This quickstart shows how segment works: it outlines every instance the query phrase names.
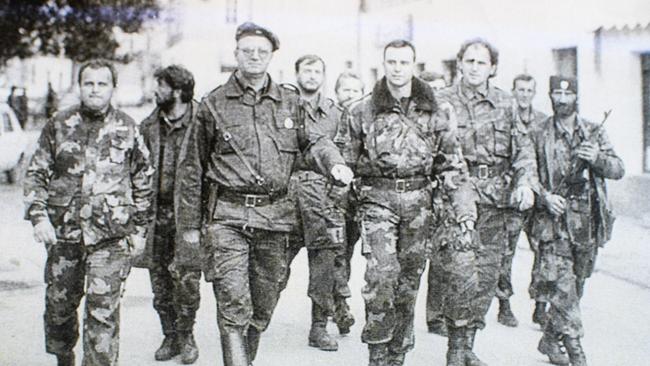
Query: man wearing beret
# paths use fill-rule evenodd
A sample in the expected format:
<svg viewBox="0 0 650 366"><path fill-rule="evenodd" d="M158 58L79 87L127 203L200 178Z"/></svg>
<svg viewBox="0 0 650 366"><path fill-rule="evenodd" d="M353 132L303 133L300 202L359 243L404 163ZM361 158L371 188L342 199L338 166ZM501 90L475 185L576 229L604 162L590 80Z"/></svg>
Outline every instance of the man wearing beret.
<svg viewBox="0 0 650 366"><path fill-rule="evenodd" d="M238 27L236 34L237 46L234 53L238 66L227 82L206 95L200 103L196 123L191 126L181 163L178 216L184 242L199 242L199 232L203 235L200 245L204 260L202 264L206 280L213 282L224 362L225 366L248 366L255 357L261 333L267 328L284 282L287 270L286 249L290 233L296 225L295 207L287 195L289 181L297 157L302 154L307 165L338 184L349 185L353 176L333 142L317 131L318 125L306 126L298 92L276 84L266 70L280 42L272 32L252 23L244 23Z"/></svg>
<svg viewBox="0 0 650 366"><path fill-rule="evenodd" d="M540 261L540 290L550 305L543 335L537 349L549 357L551 363L560 365L587 366L586 359L579 339L584 335L579 306L585 280L592 274L598 249L610 239L613 220L611 209L606 193L605 179L621 179L624 174L624 165L616 154L601 123L593 123L580 117L577 112L577 79L568 77L550 76L550 94L554 115L541 122L531 135L537 155L539 181L538 194L532 228L533 235L539 241ZM565 345L569 358L562 352L559 342Z"/></svg>

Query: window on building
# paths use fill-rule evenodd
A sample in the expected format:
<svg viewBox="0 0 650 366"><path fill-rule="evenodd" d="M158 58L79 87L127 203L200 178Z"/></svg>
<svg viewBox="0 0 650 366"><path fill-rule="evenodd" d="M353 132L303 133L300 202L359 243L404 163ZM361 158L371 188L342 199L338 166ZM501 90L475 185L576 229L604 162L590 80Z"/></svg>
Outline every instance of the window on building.
<svg viewBox="0 0 650 366"><path fill-rule="evenodd" d="M13 130L13 126L12 126L10 117L8 113L3 113L2 115L2 119L3 131L6 132L12 132Z"/></svg>
<svg viewBox="0 0 650 366"><path fill-rule="evenodd" d="M557 74L569 77L577 77L577 47L572 47L570 48L564 48L556 49L552 50L553 54L553 58L555 66L555 70Z"/></svg>
<svg viewBox="0 0 650 366"><path fill-rule="evenodd" d="M227 24L237 24L237 9L238 7L237 0L226 0L226 19L225 19Z"/></svg>
<svg viewBox="0 0 650 366"><path fill-rule="evenodd" d="M442 61L443 67L443 74L444 74L447 85L452 85L455 83L457 75L457 66L456 59L447 59L449 60L444 60Z"/></svg>
<svg viewBox="0 0 650 366"><path fill-rule="evenodd" d="M373 85L378 81L378 69L376 68L371 68L370 71L372 83L370 84Z"/></svg>
<svg viewBox="0 0 650 366"><path fill-rule="evenodd" d="M353 67L353 61L349 60L346 60L345 63L345 68L348 69L352 69Z"/></svg>
<svg viewBox="0 0 650 366"><path fill-rule="evenodd" d="M425 71L425 63L423 62L418 62L420 63L416 63L416 66L417 74L419 74Z"/></svg>
<svg viewBox="0 0 650 366"><path fill-rule="evenodd" d="M650 53L641 54L642 91L642 99L643 121L643 132L644 150L643 169L646 173L650 172Z"/></svg>

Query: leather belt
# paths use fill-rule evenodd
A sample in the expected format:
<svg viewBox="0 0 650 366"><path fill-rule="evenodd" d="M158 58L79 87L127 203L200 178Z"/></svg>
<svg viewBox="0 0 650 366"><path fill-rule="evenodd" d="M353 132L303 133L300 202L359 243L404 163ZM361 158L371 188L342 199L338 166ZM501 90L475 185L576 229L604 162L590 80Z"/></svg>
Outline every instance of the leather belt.
<svg viewBox="0 0 650 366"><path fill-rule="evenodd" d="M286 196L286 190L285 190L274 195L260 194L249 194L220 188L218 192L218 199L227 202L238 204L249 208L256 207L267 206Z"/></svg>
<svg viewBox="0 0 650 366"><path fill-rule="evenodd" d="M427 187L431 182L428 177L422 176L416 176L418 177L400 178L370 177L365 177L361 178L362 185L370 186L377 189L386 190L393 190L398 193L405 193L403 192L418 190Z"/></svg>
<svg viewBox="0 0 650 366"><path fill-rule="evenodd" d="M476 177L480 179L486 179L494 177L504 175L505 171L502 167L498 165L494 166L489 166L485 164L478 165L470 165L468 168L470 177Z"/></svg>

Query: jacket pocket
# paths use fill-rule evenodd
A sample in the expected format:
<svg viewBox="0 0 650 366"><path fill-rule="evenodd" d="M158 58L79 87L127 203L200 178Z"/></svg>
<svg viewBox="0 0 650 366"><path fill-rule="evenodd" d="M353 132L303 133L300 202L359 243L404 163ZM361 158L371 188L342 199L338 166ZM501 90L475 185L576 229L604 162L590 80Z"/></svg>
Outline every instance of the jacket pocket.
<svg viewBox="0 0 650 366"><path fill-rule="evenodd" d="M500 157L509 158L511 155L511 130L502 122L498 121L494 123L494 154Z"/></svg>

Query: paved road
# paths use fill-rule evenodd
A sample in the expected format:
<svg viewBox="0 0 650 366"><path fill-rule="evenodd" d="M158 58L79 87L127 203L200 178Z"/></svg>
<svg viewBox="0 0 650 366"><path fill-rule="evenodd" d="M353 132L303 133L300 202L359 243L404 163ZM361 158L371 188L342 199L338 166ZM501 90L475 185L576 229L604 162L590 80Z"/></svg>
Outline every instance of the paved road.
<svg viewBox="0 0 650 366"><path fill-rule="evenodd" d="M650 233L631 218L621 217L617 223L614 241L603 251L598 264L599 271L588 282L582 308L586 332L584 344L591 366L641 366L650 364L650 296L647 265L650 255L643 243ZM54 358L44 353L42 322L44 288L42 284L42 269L45 252L40 245L32 242L31 229L21 218L20 188L0 184L0 285L0 319L0 365L54 365ZM358 321L348 336L339 338L339 352L321 352L307 346L310 305L306 296L307 280L306 256L303 251L294 264L291 281L282 297L270 327L263 337L256 365L362 366L367 364L367 349L359 340L364 313L359 291L363 283L364 259L356 254L354 260L352 310ZM514 329L503 327L496 322L496 304L491 308L486 329L478 334L476 351L491 366L549 365L535 349L541 333L530 321L532 306L526 292L532 256L522 239L514 263L514 283L516 295L513 299L513 309L520 319L520 326ZM151 293L147 272L135 268L129 277L123 301L120 364L124 366L175 365L178 361L161 363L153 361L153 354L162 339L157 317L151 306ZM222 365L215 315L215 301L209 284L203 283L201 291L202 297L196 328L196 339L200 349L200 358L195 365ZM424 291L420 292L416 316L416 348L406 357L407 366L444 365L446 342L444 338L426 333L424 318Z"/></svg>

